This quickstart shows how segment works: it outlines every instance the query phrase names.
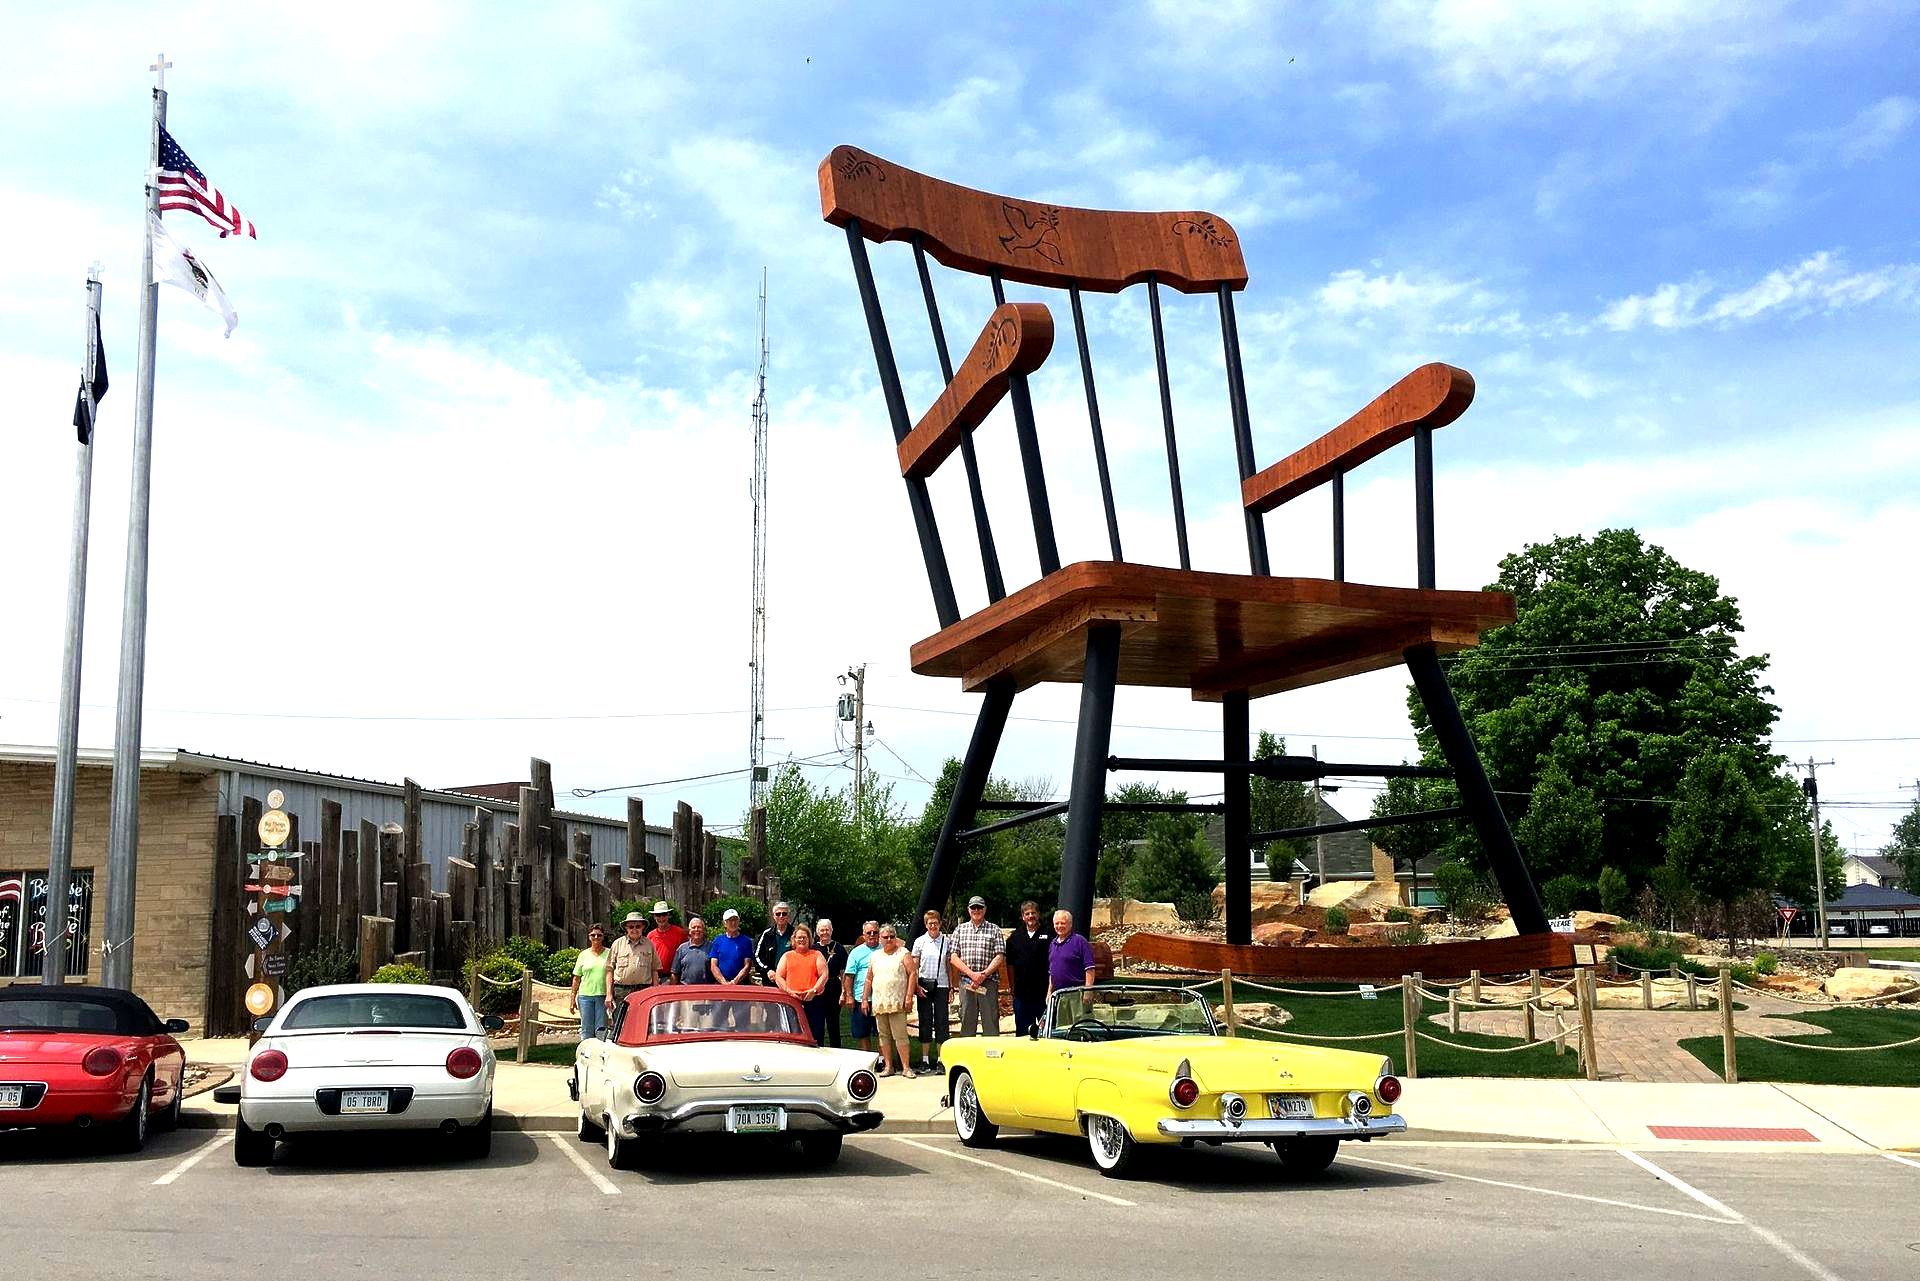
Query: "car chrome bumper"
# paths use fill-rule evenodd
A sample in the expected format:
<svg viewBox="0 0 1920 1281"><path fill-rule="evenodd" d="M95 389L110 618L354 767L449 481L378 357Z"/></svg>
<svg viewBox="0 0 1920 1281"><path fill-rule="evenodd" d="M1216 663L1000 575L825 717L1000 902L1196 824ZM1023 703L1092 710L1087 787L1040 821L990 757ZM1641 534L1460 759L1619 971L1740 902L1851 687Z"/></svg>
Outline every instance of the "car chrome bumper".
<svg viewBox="0 0 1920 1281"><path fill-rule="evenodd" d="M1301 1119L1247 1119L1237 1124L1217 1119L1161 1119L1157 1125L1159 1134L1168 1138L1214 1142L1262 1142L1288 1138L1315 1137L1367 1139L1406 1132L1408 1125L1402 1116L1391 1114L1363 1119L1325 1118Z"/></svg>
<svg viewBox="0 0 1920 1281"><path fill-rule="evenodd" d="M787 1098L738 1098L702 1099L661 1111L629 1113L622 1121L622 1133L631 1136L652 1133L725 1133L729 1109L736 1107L777 1107L784 1110L785 1133L837 1131L843 1133L873 1130L881 1124L883 1113L865 1108L839 1109L823 1101Z"/></svg>

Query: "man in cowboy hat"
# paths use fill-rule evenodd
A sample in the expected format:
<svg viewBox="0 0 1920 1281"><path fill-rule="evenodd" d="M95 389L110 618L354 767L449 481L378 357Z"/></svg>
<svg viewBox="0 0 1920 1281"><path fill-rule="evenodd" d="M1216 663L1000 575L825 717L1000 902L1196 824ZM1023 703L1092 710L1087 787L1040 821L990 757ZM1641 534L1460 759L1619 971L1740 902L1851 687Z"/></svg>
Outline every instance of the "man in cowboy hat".
<svg viewBox="0 0 1920 1281"><path fill-rule="evenodd" d="M628 913L621 922L623 935L611 945L608 965L609 991L607 1002L610 1027L617 1027L616 1016L624 1010L628 996L658 981L659 966L657 952L644 936L645 919L638 911Z"/></svg>
<svg viewBox="0 0 1920 1281"><path fill-rule="evenodd" d="M687 929L672 923L672 908L665 900L659 900L652 906L653 927L647 936L647 941L652 944L658 959L657 971L670 973L673 963L673 958L680 944L688 939Z"/></svg>

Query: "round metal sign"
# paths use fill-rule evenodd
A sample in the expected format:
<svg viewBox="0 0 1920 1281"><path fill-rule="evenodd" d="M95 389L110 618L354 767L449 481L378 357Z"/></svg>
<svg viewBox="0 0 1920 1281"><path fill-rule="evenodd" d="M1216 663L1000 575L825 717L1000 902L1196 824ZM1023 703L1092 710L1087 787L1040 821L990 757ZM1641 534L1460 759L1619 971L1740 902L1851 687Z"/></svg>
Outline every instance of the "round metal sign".
<svg viewBox="0 0 1920 1281"><path fill-rule="evenodd" d="M275 990L272 984L261 982L250 985L246 992L244 1000L247 1010L256 1017L265 1015L273 1010L275 1003Z"/></svg>
<svg viewBox="0 0 1920 1281"><path fill-rule="evenodd" d="M266 807L270 809L279 809L283 807L285 802L284 792L277 788L269 791L266 798Z"/></svg>
<svg viewBox="0 0 1920 1281"><path fill-rule="evenodd" d="M291 833L291 822L285 811L275 808L263 812L258 824L258 835L263 844L271 848L278 848L286 842Z"/></svg>

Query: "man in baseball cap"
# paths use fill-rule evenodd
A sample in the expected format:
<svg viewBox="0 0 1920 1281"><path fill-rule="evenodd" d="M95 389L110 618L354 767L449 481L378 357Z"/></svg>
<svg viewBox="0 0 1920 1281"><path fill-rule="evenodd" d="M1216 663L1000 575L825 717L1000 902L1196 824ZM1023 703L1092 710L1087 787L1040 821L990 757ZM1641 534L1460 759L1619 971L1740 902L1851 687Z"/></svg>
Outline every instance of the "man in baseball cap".
<svg viewBox="0 0 1920 1281"><path fill-rule="evenodd" d="M953 930L950 963L960 982L960 1035L998 1036L1000 1028L999 1005L999 976L1004 966L1004 931L988 920L985 899L975 894L968 901L968 919Z"/></svg>

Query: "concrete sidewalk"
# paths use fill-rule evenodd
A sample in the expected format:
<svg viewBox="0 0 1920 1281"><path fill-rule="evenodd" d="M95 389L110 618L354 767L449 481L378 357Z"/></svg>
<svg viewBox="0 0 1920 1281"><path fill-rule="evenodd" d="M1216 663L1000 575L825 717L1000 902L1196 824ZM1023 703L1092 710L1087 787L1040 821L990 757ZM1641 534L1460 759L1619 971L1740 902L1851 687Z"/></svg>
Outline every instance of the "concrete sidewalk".
<svg viewBox="0 0 1920 1281"><path fill-rule="evenodd" d="M1399 1109L1410 1121L1410 1138L1449 1141L1539 1142L1636 1147L1841 1152L1920 1150L1920 1089L1764 1084L1598 1082L1501 1078L1424 1078L1408 1081ZM500 1063L495 1078L495 1123L500 1130L572 1130L578 1116L567 1093L568 1067ZM952 1133L951 1113L939 1105L945 1083L937 1072L910 1079L883 1078L876 1105L886 1116L885 1133ZM184 1042L191 1062L240 1065L247 1055L244 1038ZM231 1128L235 1107L215 1102L209 1092L185 1101L183 1119L188 1126Z"/></svg>

